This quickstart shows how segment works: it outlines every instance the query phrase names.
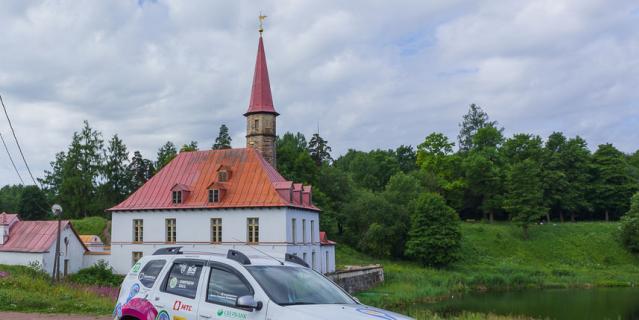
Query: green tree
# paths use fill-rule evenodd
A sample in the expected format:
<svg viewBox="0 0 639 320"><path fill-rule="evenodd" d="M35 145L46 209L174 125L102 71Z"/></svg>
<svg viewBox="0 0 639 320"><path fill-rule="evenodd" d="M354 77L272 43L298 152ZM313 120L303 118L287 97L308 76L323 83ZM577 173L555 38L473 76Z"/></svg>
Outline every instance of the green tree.
<svg viewBox="0 0 639 320"><path fill-rule="evenodd" d="M548 208L544 206L543 191L543 185L541 179L541 172L539 164L532 159L525 159L512 165L509 171L507 181L507 191L504 202L504 207L511 215L512 221L523 229L523 233L524 239L528 239L529 235L528 230L530 225L535 223L547 212Z"/></svg>
<svg viewBox="0 0 639 320"><path fill-rule="evenodd" d="M457 154L453 153L454 142L449 141L448 137L441 133L430 133L421 144L417 146L416 163L420 169L421 180L428 184L427 189L437 192L444 195L449 205L455 208L462 208L463 204L464 190L466 185L459 171L462 158Z"/></svg>
<svg viewBox="0 0 639 320"><path fill-rule="evenodd" d="M568 190L569 183L566 178L566 172L565 163L562 156L565 151L567 141L564 135L560 132L553 132L546 141L542 158L542 165L544 169L544 174L542 178L542 182L544 187L544 195L545 203L549 210L558 214L562 223L564 220L564 213L570 209L564 199L564 195ZM547 221L550 222L550 212L547 215Z"/></svg>
<svg viewBox="0 0 639 320"><path fill-rule="evenodd" d="M473 103L469 107L468 113L463 116L463 121L459 124L460 130L458 137L460 151L465 152L473 148L473 137L479 129L490 126L497 128L498 124L496 121L490 121L488 114L481 109L481 107ZM499 130L503 132L503 129Z"/></svg>
<svg viewBox="0 0 639 320"><path fill-rule="evenodd" d="M188 152L197 151L199 150L197 141L192 141L188 144L185 144L181 147L180 152Z"/></svg>
<svg viewBox="0 0 639 320"><path fill-rule="evenodd" d="M0 213L4 212L11 213L16 213L18 212L20 196L24 187L23 185L4 185L0 190Z"/></svg>
<svg viewBox="0 0 639 320"><path fill-rule="evenodd" d="M18 207L18 213L20 214L20 218L24 220L42 220L47 217L49 210L49 205L45 193L38 187L34 185L30 185L24 187L20 195Z"/></svg>
<svg viewBox="0 0 639 320"><path fill-rule="evenodd" d="M105 202L105 206L109 207L121 202L132 192L132 173L128 170L129 158L129 153L124 143L116 133L109 142L104 156L105 160L104 165L102 169L105 182L100 187L102 198Z"/></svg>
<svg viewBox="0 0 639 320"><path fill-rule="evenodd" d="M593 156L593 200L595 208L599 213L603 213L606 221L609 221L610 215L619 216L628 210L628 200L637 189L637 181L633 178L631 169L626 160L625 155L611 144L601 144Z"/></svg>
<svg viewBox="0 0 639 320"><path fill-rule="evenodd" d="M316 180L316 175L318 168L311 157L306 140L303 134L299 133L295 134L288 132L281 137L278 137L276 147L278 160L277 169L283 176L292 181L301 182L308 184L313 184Z"/></svg>
<svg viewBox="0 0 639 320"><path fill-rule="evenodd" d="M69 149L65 156L60 153L53 165L53 171L48 172L44 180L57 189L50 192L55 196L54 201L60 203L65 209L65 216L72 217L83 217L101 213L102 209L95 201L97 197L98 180L103 166L103 141L100 132L92 129L87 121L84 121L84 126L80 132L75 132Z"/></svg>
<svg viewBox="0 0 639 320"><path fill-rule="evenodd" d="M149 180L153 175L155 171L152 160L144 159L140 151L135 151L130 163L128 169L132 177L132 184L133 190L136 190Z"/></svg>
<svg viewBox="0 0 639 320"><path fill-rule="evenodd" d="M404 256L404 252L405 244L408 239L408 233L410 229L411 215L415 210L415 201L425 190L416 177L404 173L401 171L391 177L384 190L381 195L393 206L395 212L389 212L384 215L384 219L380 222L385 222L390 232L389 239L394 239L393 244L389 251L390 255L396 258L400 258Z"/></svg>
<svg viewBox="0 0 639 320"><path fill-rule="evenodd" d="M393 150L383 150L377 149L369 152L365 152L350 150L346 154L334 162L336 166L349 173L354 183L359 187L378 192L382 191L391 177L400 170L399 164Z"/></svg>
<svg viewBox="0 0 639 320"><path fill-rule="evenodd" d="M502 133L497 129L492 126L488 126L479 129L473 137L473 147L467 151L466 155L463 160L461 166L468 189L467 195L476 199L472 202L479 203L479 210L483 213L484 219L488 219L492 224L496 212L501 209L504 189L504 162L499 152L499 147L503 141Z"/></svg>
<svg viewBox="0 0 639 320"><path fill-rule="evenodd" d="M639 193L636 193L632 198L630 208L621 219L620 240L623 246L633 253L639 253Z"/></svg>
<svg viewBox="0 0 639 320"><path fill-rule="evenodd" d="M229 134L229 130L227 126L224 124L222 124L219 129L219 133L212 147L213 150L230 149L231 147L231 142L232 140Z"/></svg>
<svg viewBox="0 0 639 320"><path fill-rule="evenodd" d="M441 267L449 265L458 259L461 246L461 228L458 215L451 207L447 206L444 199L439 195L431 193L424 193L417 200L415 207L415 211L412 217L409 235L409 239L406 245L406 254L423 264L437 267Z"/></svg>
<svg viewBox="0 0 639 320"><path fill-rule="evenodd" d="M407 146L401 145L395 150L396 157L399 164L400 170L405 173L409 173L414 171L418 168L417 163L417 154L413 147L409 145Z"/></svg>
<svg viewBox="0 0 639 320"><path fill-rule="evenodd" d="M157 159L155 163L155 167L157 171L161 170L165 166L172 160L177 156L177 150L175 145L170 141L168 141L159 149L157 155Z"/></svg>
<svg viewBox="0 0 639 320"><path fill-rule="evenodd" d="M335 166L323 165L319 170L316 181L313 186L313 201L318 207L322 209L322 219L320 219L320 225L322 229L333 234L337 233L341 237L344 233L346 218L348 214L344 207L348 203L352 200L354 189L353 184L347 173Z"/></svg>
<svg viewBox="0 0 639 320"><path fill-rule="evenodd" d="M314 133L308 144L308 148L311 157L317 166L319 166L325 163L330 164L333 160L330 153L332 150L330 146L328 146L328 141L324 140L318 133Z"/></svg>

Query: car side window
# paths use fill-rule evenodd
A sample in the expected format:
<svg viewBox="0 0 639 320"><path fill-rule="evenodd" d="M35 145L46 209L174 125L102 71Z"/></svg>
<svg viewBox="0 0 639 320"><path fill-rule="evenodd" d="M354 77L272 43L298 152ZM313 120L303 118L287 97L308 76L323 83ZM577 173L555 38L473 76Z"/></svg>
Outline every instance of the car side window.
<svg viewBox="0 0 639 320"><path fill-rule="evenodd" d="M150 289L155 283L159 275L166 263L166 260L153 260L148 262L140 272L138 278L142 285Z"/></svg>
<svg viewBox="0 0 639 320"><path fill-rule="evenodd" d="M209 278L207 292L206 301L212 303L229 306L234 306L238 297L249 295L253 295L253 290L242 276L225 268L212 266Z"/></svg>
<svg viewBox="0 0 639 320"><path fill-rule="evenodd" d="M200 276L204 264L202 261L194 260L176 260L172 266L165 279L162 287L164 292L181 296L193 299L196 297L197 289Z"/></svg>

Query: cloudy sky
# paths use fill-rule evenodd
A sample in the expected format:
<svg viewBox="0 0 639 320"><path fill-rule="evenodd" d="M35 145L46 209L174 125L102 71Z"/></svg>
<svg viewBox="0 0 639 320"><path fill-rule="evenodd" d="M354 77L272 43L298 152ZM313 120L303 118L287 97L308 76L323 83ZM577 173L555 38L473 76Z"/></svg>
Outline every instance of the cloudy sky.
<svg viewBox="0 0 639 320"><path fill-rule="evenodd" d="M437 130L455 139L459 122L471 102L478 103L506 129L506 133L529 132L545 136L556 130L586 138L592 148L610 141L626 153L639 149L639 5L636 1L606 0L472 1L178 1L35 1L0 1L0 90L28 161L37 177L42 175L57 151L66 150L72 136L85 119L107 139L117 132L131 150L141 150L146 157L154 159L158 147L168 140L180 145L196 139L204 149L211 145L221 124L229 125L235 147L245 145L243 113L247 108L257 45L257 17L261 9L268 16L264 37L276 110L280 112L278 132L299 131L309 136L319 128L337 155L349 149L393 148L401 144L417 145L428 134ZM4 150L0 149L0 185L19 181ZM0 129L15 157L19 156L5 119L0 118ZM18 163L22 176L28 177L23 164Z"/></svg>

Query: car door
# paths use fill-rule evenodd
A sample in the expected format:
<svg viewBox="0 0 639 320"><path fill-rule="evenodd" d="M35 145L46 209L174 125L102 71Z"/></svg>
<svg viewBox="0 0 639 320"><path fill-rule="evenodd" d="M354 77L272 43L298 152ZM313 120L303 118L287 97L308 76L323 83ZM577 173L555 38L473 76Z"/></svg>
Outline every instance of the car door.
<svg viewBox="0 0 639 320"><path fill-rule="evenodd" d="M158 313L156 319L161 320L190 320L196 318L198 305L197 300L199 291L203 286L202 274L206 263L202 260L194 259L176 259L171 266L166 275L159 289L155 293L152 302Z"/></svg>
<svg viewBox="0 0 639 320"><path fill-rule="evenodd" d="M262 320L266 320L266 301L264 297L256 296L255 291L249 282L243 274L233 267L222 263L210 262L206 270L204 278L204 285L198 310L200 320L221 319L233 319ZM256 301L263 301L264 305L259 310L236 307L236 302L237 298L248 295L254 297Z"/></svg>

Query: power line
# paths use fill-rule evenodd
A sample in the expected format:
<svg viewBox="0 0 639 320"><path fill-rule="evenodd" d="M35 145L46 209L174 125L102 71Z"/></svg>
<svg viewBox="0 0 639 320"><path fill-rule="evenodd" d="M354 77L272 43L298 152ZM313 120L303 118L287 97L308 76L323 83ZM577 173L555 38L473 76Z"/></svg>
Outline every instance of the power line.
<svg viewBox="0 0 639 320"><path fill-rule="evenodd" d="M0 97L0 103L2 106L7 120L14 138L20 154L22 158L28 172L34 184L34 185L39 186L34 177L27 162L21 147L19 143L10 119L5 105L3 101L1 94ZM5 147L6 149L6 144Z"/></svg>
<svg viewBox="0 0 639 320"><path fill-rule="evenodd" d="M17 168L9 150L1 133L0 134L0 140L2 140L2 142L13 167L21 182L24 186L24 182Z"/></svg>

